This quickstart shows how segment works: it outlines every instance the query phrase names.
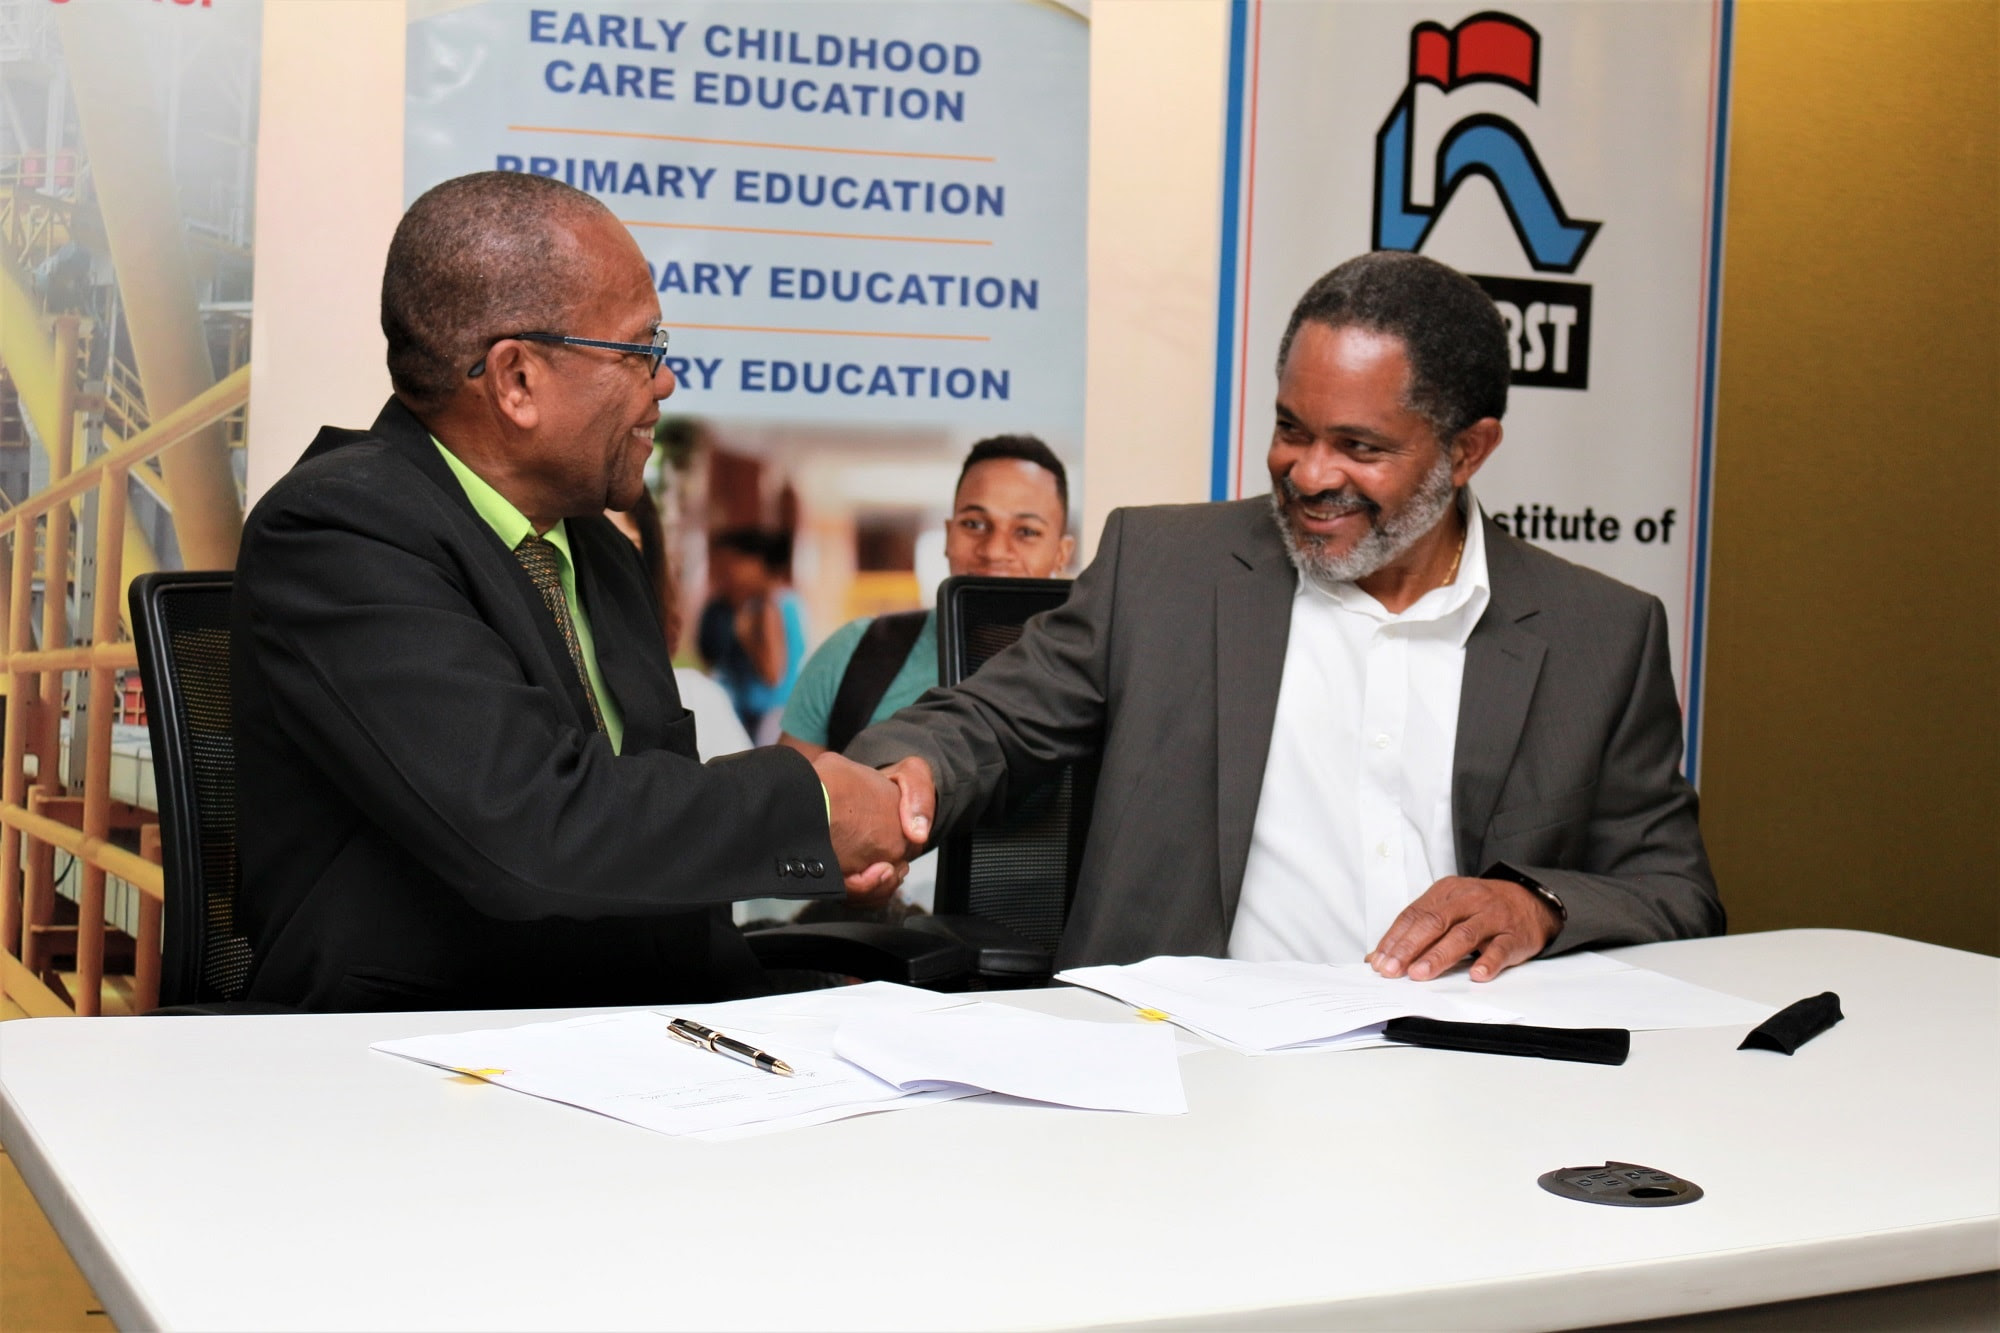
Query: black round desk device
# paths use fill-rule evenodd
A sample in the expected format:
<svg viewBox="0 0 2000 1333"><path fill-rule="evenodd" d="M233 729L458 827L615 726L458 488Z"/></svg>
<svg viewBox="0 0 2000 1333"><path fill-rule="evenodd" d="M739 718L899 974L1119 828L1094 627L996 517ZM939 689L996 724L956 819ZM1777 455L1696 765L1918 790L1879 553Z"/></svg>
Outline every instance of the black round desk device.
<svg viewBox="0 0 2000 1333"><path fill-rule="evenodd" d="M1588 1203L1622 1207L1666 1207L1695 1202L1705 1193L1700 1186L1666 1172L1632 1163L1611 1161L1598 1166L1581 1166L1561 1168L1541 1175L1538 1182L1542 1188L1561 1197Z"/></svg>

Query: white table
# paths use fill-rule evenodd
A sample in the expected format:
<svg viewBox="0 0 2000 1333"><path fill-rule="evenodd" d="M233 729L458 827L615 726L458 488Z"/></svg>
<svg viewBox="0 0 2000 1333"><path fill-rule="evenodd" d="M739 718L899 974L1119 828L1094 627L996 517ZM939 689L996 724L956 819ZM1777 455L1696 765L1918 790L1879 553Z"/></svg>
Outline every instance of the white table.
<svg viewBox="0 0 2000 1333"><path fill-rule="evenodd" d="M0 1137L113 1318L124 1329L882 1328L1176 1326L1572 1327L1982 1272L2000 1263L2000 960L1863 933L1796 931L1632 949L1633 962L1774 1003L1836 989L1850 1017L1793 1057L1735 1050L1741 1028L1635 1034L1631 1060L1617 1068L1405 1049L1250 1058L1209 1050L1183 1060L1191 1113L1155 1119L976 1101L934 1105L733 1143L678 1140L368 1051L370 1040L528 1019L490 1014L26 1020L0 1025ZM1535 1185L1542 1171L1613 1158L1668 1168L1705 1186L1705 1200L1668 1209L1612 1209L1556 1199ZM1060 989L1006 998L1057 1013L1117 1016L1104 998Z"/></svg>

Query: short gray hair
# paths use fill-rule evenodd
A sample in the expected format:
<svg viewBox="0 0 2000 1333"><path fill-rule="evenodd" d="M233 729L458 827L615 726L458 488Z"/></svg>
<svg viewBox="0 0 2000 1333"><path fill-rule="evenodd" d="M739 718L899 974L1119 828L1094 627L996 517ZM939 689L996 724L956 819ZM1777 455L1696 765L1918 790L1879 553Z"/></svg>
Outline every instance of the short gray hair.
<svg viewBox="0 0 2000 1333"><path fill-rule="evenodd" d="M530 331L559 331L587 283L582 256L574 238L575 225L593 216L612 216L600 201L555 179L514 172L486 171L450 179L421 195L403 216L390 245L382 284L381 323L388 344L387 365L395 391L413 406L435 408L447 402L493 340Z"/></svg>

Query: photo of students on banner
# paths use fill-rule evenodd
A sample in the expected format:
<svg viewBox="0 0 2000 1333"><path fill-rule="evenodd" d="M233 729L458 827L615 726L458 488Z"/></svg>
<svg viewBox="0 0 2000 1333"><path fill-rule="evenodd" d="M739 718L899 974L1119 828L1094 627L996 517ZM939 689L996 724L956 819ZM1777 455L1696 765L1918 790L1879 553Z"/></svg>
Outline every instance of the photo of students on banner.
<svg viewBox="0 0 2000 1333"><path fill-rule="evenodd" d="M952 575L1040 578L1073 576L1079 540L1070 493L1074 468L1033 433L1000 433L963 445L948 432L928 441L893 432L871 444L869 432L744 425L668 415L656 432L656 451L642 507L612 516L643 551L659 588L683 700L695 713L704 756L782 741L808 755L843 747L861 728L914 701L938 681L937 627L931 607L939 582ZM915 863L903 897L923 905L934 877L933 857ZM758 904L763 912L796 910L796 904Z"/></svg>

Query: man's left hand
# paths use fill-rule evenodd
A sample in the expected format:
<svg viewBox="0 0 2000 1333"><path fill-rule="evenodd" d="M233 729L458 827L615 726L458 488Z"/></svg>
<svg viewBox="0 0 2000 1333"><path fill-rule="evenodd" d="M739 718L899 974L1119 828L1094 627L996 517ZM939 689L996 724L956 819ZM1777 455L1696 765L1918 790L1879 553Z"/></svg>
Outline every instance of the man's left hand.
<svg viewBox="0 0 2000 1333"><path fill-rule="evenodd" d="M1521 885L1506 881L1453 876L1440 880L1402 911L1366 960L1379 975L1425 981L1436 978L1471 955L1478 954L1470 973L1474 981L1489 981L1507 968L1536 957L1558 931L1562 922L1548 905Z"/></svg>

